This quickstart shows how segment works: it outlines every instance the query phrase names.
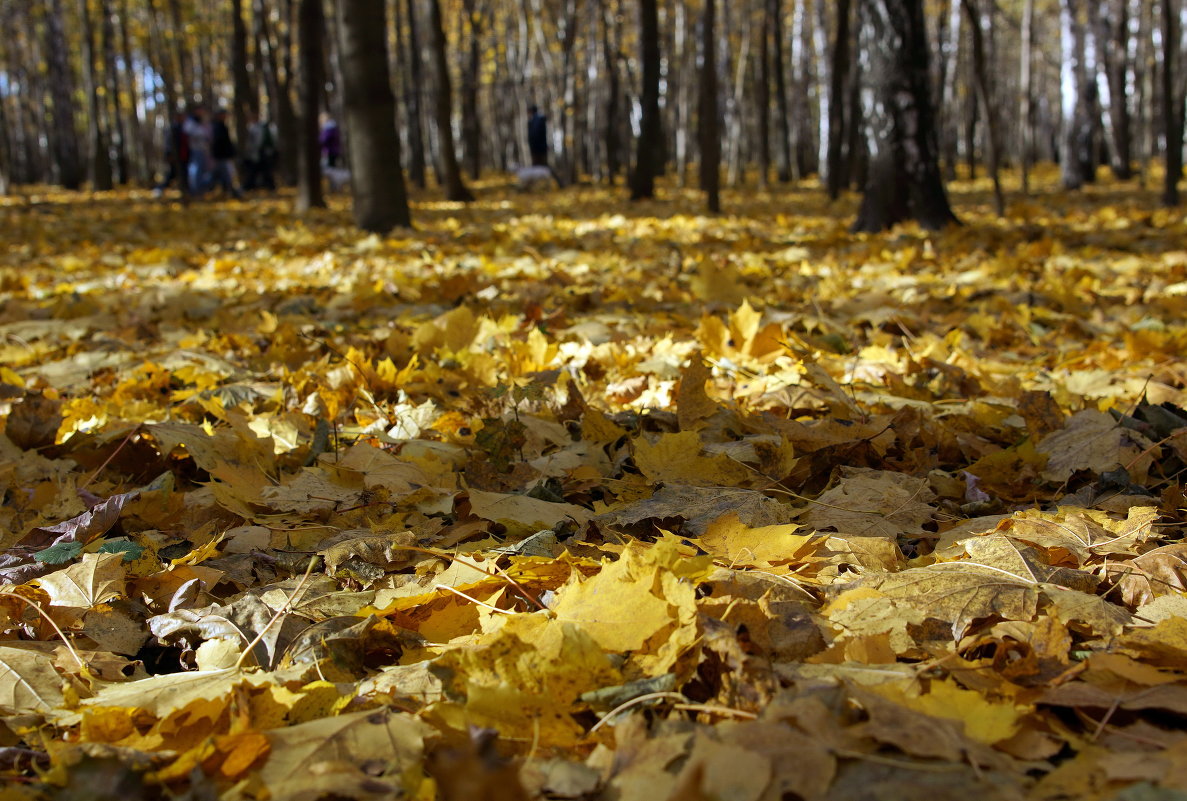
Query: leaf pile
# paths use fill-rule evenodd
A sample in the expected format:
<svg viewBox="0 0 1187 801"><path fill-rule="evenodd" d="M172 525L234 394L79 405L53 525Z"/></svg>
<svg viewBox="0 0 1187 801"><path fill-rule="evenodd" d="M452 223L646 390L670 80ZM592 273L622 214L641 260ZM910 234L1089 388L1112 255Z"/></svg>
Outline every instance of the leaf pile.
<svg viewBox="0 0 1187 801"><path fill-rule="evenodd" d="M1182 475L1186 463L1187 225L1124 184L1015 203L1006 222L988 217L983 186L964 184L954 194L968 225L955 231L852 237L812 190L726 197L734 217L701 218L692 194L624 208L610 192L586 187L538 198L491 186L474 206L417 203L418 230L383 239L353 232L341 207L295 223L279 201L171 207L132 193L87 200L50 194L7 202L0 294L0 798L704 799L1017 798L1168 798L1187 789L1187 615Z"/></svg>

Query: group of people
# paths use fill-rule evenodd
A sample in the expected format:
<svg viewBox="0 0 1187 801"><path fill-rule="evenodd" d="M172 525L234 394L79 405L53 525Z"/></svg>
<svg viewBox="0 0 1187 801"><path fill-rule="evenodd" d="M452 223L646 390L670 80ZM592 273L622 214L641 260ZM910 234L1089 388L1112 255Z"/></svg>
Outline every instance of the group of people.
<svg viewBox="0 0 1187 801"><path fill-rule="evenodd" d="M259 189L276 190L275 172L279 159L278 135L275 125L249 112L247 137L241 158L228 125L228 111L220 108L211 116L205 105L196 104L185 111L179 111L172 122L165 141L166 175L154 190L157 195L176 182L182 193L183 200L201 196L217 187L226 195L241 199L244 192ZM342 153L341 135L336 122L327 115L323 117L319 140L323 159L329 166L339 166ZM242 183L239 179L238 166L242 166Z"/></svg>
<svg viewBox="0 0 1187 801"><path fill-rule="evenodd" d="M244 192L257 189L276 190L276 182L274 174L279 160L278 136L275 125L249 112L247 138L241 160L228 123L228 112L220 107L211 115L205 105L199 103L177 113L169 129L165 144L166 174L153 191L158 197L176 181L184 199L201 196L217 187L226 195L241 199ZM548 163L547 117L541 113L535 104L528 107L527 136L533 167L556 179ZM342 170L342 135L337 123L329 114L322 114L319 136L319 145L324 167ZM237 163L243 167L243 181L239 183Z"/></svg>

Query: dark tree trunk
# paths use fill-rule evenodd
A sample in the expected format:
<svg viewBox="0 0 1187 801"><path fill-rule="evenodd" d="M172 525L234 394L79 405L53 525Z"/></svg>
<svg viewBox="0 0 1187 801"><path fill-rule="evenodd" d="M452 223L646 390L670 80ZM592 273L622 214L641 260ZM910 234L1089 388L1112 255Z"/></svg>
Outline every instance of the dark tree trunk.
<svg viewBox="0 0 1187 801"><path fill-rule="evenodd" d="M447 46L439 0L428 0L429 24L434 66L435 102L434 116L438 138L441 176L447 199L456 202L469 202L475 199L464 183L457 159L452 127L452 90L448 67Z"/></svg>
<svg viewBox="0 0 1187 801"><path fill-rule="evenodd" d="M834 200L838 198L845 179L842 163L845 135L844 104L844 92L845 80L850 68L849 48L850 34L850 0L838 0L836 4L836 36L832 53L828 135L829 140L826 173L826 184L829 197Z"/></svg>
<svg viewBox="0 0 1187 801"><path fill-rule="evenodd" d="M352 134L349 154L352 176L354 217L361 229L383 234L395 226L410 227L411 221L401 166L399 138L395 126L395 98L391 88L388 65L386 18L384 0L336 0L346 129Z"/></svg>
<svg viewBox="0 0 1187 801"><path fill-rule="evenodd" d="M1165 175L1162 199L1164 205L1170 207L1177 206L1180 200L1178 185L1182 175L1183 165L1183 116L1184 110L1176 80L1180 49L1178 17L1173 0L1162 0L1162 35L1164 52L1161 77L1165 146Z"/></svg>
<svg viewBox="0 0 1187 801"><path fill-rule="evenodd" d="M116 154L116 181L121 185L126 185L129 179L130 172L127 136L121 105L122 92L116 52L116 39L111 0L101 0L100 5L103 60L107 99L106 108L111 121L110 129L114 135L113 142Z"/></svg>
<svg viewBox="0 0 1187 801"><path fill-rule="evenodd" d="M179 94L183 102L189 102L193 99L194 79L193 72L186 45L185 29L179 0L169 0L169 7L172 24L170 34L174 47L174 55L176 59L178 71L177 75L181 82ZM204 98L208 103L210 98Z"/></svg>
<svg viewBox="0 0 1187 801"><path fill-rule="evenodd" d="M179 97L178 90L177 68L168 46L168 37L164 31L163 16L157 8L154 0L146 0L145 5L149 20L149 41L152 67L161 77L168 110L170 114L180 109L184 102L184 97Z"/></svg>
<svg viewBox="0 0 1187 801"><path fill-rule="evenodd" d="M296 184L298 171L299 125L291 94L292 81L291 62L287 54L277 54L278 44L273 40L268 18L269 11L265 0L255 0L253 17L256 28L257 47L263 50L269 101L269 116L276 121L279 144L279 163L282 180L289 185Z"/></svg>
<svg viewBox="0 0 1187 801"><path fill-rule="evenodd" d="M1127 0L1122 0L1118 3L1102 3L1097 11L1097 39L1101 54L1098 58L1098 95L1101 99L1102 115L1105 120L1110 168L1117 179L1126 180L1132 177L1132 166L1129 101L1125 77L1130 68L1127 51L1128 29L1128 15Z"/></svg>
<svg viewBox="0 0 1187 801"><path fill-rule="evenodd" d="M775 108L775 159L777 178L780 182L786 183L792 180L791 134L790 127L791 123L786 80L783 37L782 0L768 0L767 12L772 17L771 32L773 39L773 58L772 69L774 76Z"/></svg>
<svg viewBox="0 0 1187 801"><path fill-rule="evenodd" d="M423 117L421 108L421 92L423 87L422 52L418 30L415 0L406 0L408 35L407 39L408 79L406 97L409 152L409 176L413 184L422 189L426 187L426 160L425 155Z"/></svg>
<svg viewBox="0 0 1187 801"><path fill-rule="evenodd" d="M465 10L469 25L468 53L462 90L462 128L467 168L473 180L479 180L481 168L481 151L482 131L479 110L479 87L481 64L481 41L483 21L482 11L475 8L475 0L465 0Z"/></svg>
<svg viewBox="0 0 1187 801"><path fill-rule="evenodd" d="M716 0L705 0L702 21L702 36L701 40L702 60L700 75L699 121L699 143L701 159L701 187L706 193L707 211L712 214L721 212L720 195L720 142L716 53L716 33L715 12Z"/></svg>
<svg viewBox="0 0 1187 801"><path fill-rule="evenodd" d="M79 0L79 9L81 28L83 70L88 102L88 135L90 147L89 160L89 175L92 191L109 191L114 187L108 142L104 126L104 115L102 110L99 80L95 65L94 27L87 0Z"/></svg>
<svg viewBox="0 0 1187 801"><path fill-rule="evenodd" d="M81 187L83 179L83 170L77 131L75 125L74 84L68 60L69 52L64 32L62 0L51 0L46 11L46 57L48 62L49 82L53 105L52 144L57 172L57 180L66 189L75 190Z"/></svg>
<svg viewBox="0 0 1187 801"><path fill-rule="evenodd" d="M116 15L119 25L121 58L123 62L130 109L129 119L131 130L130 138L138 154L136 158L136 169L137 179L143 183L147 183L153 174L149 157L153 150L150 144L145 141L143 122L129 32L129 16L127 0L120 0ZM169 114L176 107L171 103L167 103ZM171 95L166 93L167 99Z"/></svg>
<svg viewBox="0 0 1187 801"><path fill-rule="evenodd" d="M603 135L609 184L613 185L620 168L621 160L619 154L619 117L620 87L617 40L613 35L616 25L611 19L611 10L607 7L603 7L602 19L603 31L602 43L603 47L603 58L608 76L606 94L606 112Z"/></svg>
<svg viewBox="0 0 1187 801"><path fill-rule="evenodd" d="M759 40L759 51L758 68L755 85L755 101L758 117L758 187L764 189L768 186L770 167L771 136L770 89L772 80L771 55L770 43L772 35L772 23L770 5L768 2L764 7Z"/></svg>
<svg viewBox="0 0 1187 801"><path fill-rule="evenodd" d="M986 144L986 162L993 186L995 209L998 216L1005 216L1005 202L998 171L999 163L999 149L996 120L991 105L981 16L975 5L975 0L961 0L965 12L969 20L972 42L973 64L977 95L984 118L984 125Z"/></svg>
<svg viewBox="0 0 1187 801"><path fill-rule="evenodd" d="M300 50L300 113L298 139L298 181L295 207L299 214L314 208L325 207L320 168L319 127L320 101L324 84L324 58L322 45L325 28L322 0L300 0L298 24L298 42Z"/></svg>
<svg viewBox="0 0 1187 801"><path fill-rule="evenodd" d="M950 208L940 174L935 126L929 93L928 51L922 0L860 0L864 8L859 34L867 86L862 91L863 125L870 161L862 204L853 227L855 231L880 231L906 220L917 220L924 228L937 229L958 221Z"/></svg>
<svg viewBox="0 0 1187 801"><path fill-rule="evenodd" d="M665 157L662 124L659 105L660 87L660 54L657 0L640 0L640 54L642 65L642 92L641 96L642 114L640 134L637 143L636 159L630 181L632 201L654 197L654 179L662 174Z"/></svg>
<svg viewBox="0 0 1187 801"><path fill-rule="evenodd" d="M231 50L231 68L233 81L234 99L232 112L236 141L241 147L247 142L248 132L248 114L253 111L253 96L250 75L248 69L247 36L247 28L243 17L242 0L231 0L232 45Z"/></svg>
<svg viewBox="0 0 1187 801"><path fill-rule="evenodd" d="M1034 17L1034 0L1025 0L1022 20L1020 50L1020 98L1019 123L1021 143L1019 156L1022 194L1029 194L1029 168L1034 156L1032 114L1034 101L1033 96L1032 46Z"/></svg>

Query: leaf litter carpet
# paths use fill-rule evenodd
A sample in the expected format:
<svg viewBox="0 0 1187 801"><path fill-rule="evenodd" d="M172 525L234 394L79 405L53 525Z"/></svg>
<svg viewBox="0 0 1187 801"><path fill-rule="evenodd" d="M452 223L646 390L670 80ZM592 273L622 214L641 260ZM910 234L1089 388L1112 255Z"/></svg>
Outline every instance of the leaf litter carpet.
<svg viewBox="0 0 1187 801"><path fill-rule="evenodd" d="M726 196L729 217L702 218L698 197L672 190L659 202L625 205L620 192L586 187L535 197L488 185L468 208L417 198L417 230L379 239L353 230L343 203L297 222L280 199L181 206L129 192L90 199L49 194L4 200L0 226L0 798L255 799L916 799L1176 799L1187 793L1187 607L1185 562L1187 224L1131 184L1015 200L1004 222L988 215L984 186L963 183L952 193L965 227L935 235L907 227L879 237L846 234L855 199L827 207L816 189Z"/></svg>

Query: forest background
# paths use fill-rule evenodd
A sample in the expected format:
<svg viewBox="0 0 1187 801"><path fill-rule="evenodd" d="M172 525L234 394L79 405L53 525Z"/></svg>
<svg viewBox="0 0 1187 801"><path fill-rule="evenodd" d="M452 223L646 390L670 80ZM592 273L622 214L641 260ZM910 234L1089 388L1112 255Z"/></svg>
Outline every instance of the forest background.
<svg viewBox="0 0 1187 801"><path fill-rule="evenodd" d="M0 16L0 426L0 799L82 798L811 799L913 798L1164 799L1187 793L1187 617L1185 520L1187 224L1179 207L1187 8L1177 0L1088 2L434 0L187 3L180 0L4 1ZM171 110L198 101L231 109L239 142L251 113L275 120L282 143L281 192L189 202L151 196ZM515 192L530 102L550 115L550 160L565 188ZM343 121L354 174L350 197L323 193L315 135L320 111Z"/></svg>

